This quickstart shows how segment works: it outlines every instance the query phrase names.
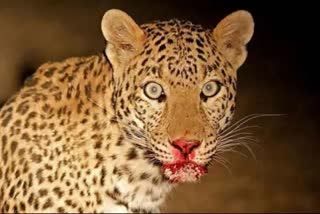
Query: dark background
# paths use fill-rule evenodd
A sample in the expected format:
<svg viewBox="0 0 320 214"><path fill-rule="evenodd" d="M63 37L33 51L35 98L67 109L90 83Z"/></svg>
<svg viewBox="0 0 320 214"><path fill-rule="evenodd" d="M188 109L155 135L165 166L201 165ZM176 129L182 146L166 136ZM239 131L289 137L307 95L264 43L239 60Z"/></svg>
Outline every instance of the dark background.
<svg viewBox="0 0 320 214"><path fill-rule="evenodd" d="M72 56L82 56L94 54L104 49L104 42L100 28L101 19L106 9L117 8L126 11L139 24L154 20L176 18L186 19L212 29L223 17L238 9L245 9L251 12L255 20L255 33L248 47L249 54L246 63L239 69L238 88L238 103L235 120L252 113L280 113L284 116L255 119L250 124L263 126L254 132L261 141L258 146L252 146L257 158L247 158L234 154L224 155L230 162L231 175L222 165L214 164L209 174L198 184L187 184L180 186L170 194L162 211L179 212L302 212L320 211L319 160L320 162L318 137L319 127L319 90L317 60L317 28L318 28L316 7L307 1L301 1L285 3L280 1L223 1L203 0L187 1L178 0L146 1L136 0L132 1L114 0L70 0L66 1L50 0L30 0L26 1L12 0L0 0L0 101L4 102L7 98L17 91L26 77L34 72L38 66L46 61L60 60Z"/></svg>

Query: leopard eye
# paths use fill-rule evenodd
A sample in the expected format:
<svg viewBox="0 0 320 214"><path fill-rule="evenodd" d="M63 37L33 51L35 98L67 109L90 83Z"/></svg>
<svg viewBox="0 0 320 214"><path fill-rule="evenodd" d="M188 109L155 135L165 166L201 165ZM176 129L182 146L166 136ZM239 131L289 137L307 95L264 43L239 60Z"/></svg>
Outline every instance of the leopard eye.
<svg viewBox="0 0 320 214"><path fill-rule="evenodd" d="M217 81L210 81L206 83L205 83L202 89L202 95L208 98L208 97L212 97L216 95L219 92L221 88L221 84Z"/></svg>
<svg viewBox="0 0 320 214"><path fill-rule="evenodd" d="M163 94L164 96L164 92L162 86L159 84L154 82L151 82L147 83L144 87L144 92L147 97L151 99L159 99Z"/></svg>

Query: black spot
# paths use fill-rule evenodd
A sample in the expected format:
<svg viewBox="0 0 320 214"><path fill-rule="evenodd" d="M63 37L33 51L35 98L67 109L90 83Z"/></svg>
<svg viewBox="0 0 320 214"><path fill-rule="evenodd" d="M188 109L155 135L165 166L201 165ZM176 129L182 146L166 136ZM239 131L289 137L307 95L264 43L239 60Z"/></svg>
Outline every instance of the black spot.
<svg viewBox="0 0 320 214"><path fill-rule="evenodd" d="M198 39L196 39L196 43L199 47L203 48L204 46L202 42Z"/></svg>
<svg viewBox="0 0 320 214"><path fill-rule="evenodd" d="M12 118L12 114L11 113L6 117L4 118L1 125L4 127L6 127Z"/></svg>
<svg viewBox="0 0 320 214"><path fill-rule="evenodd" d="M2 161L3 159L4 164L6 164L8 160L8 152L7 151L5 152L4 153L2 157Z"/></svg>
<svg viewBox="0 0 320 214"><path fill-rule="evenodd" d="M29 109L28 101L24 101L20 103L17 108L16 112L21 113L19 114L24 115Z"/></svg>
<svg viewBox="0 0 320 214"><path fill-rule="evenodd" d="M204 54L204 51L202 49L198 48L196 48L197 52L201 54Z"/></svg>
<svg viewBox="0 0 320 214"><path fill-rule="evenodd" d="M48 81L44 83L40 86L44 89L48 89L52 84L52 82L50 81Z"/></svg>
<svg viewBox="0 0 320 214"><path fill-rule="evenodd" d="M162 61L165 57L165 55L162 55L157 61L158 63Z"/></svg>
<svg viewBox="0 0 320 214"><path fill-rule="evenodd" d="M63 207L59 207L57 210L58 213L65 213L65 209Z"/></svg>
<svg viewBox="0 0 320 214"><path fill-rule="evenodd" d="M45 169L50 170L54 169L53 168L52 166L47 163L44 165Z"/></svg>
<svg viewBox="0 0 320 214"><path fill-rule="evenodd" d="M8 141L8 139L6 135L5 135L3 136L2 137L2 149L4 149Z"/></svg>
<svg viewBox="0 0 320 214"><path fill-rule="evenodd" d="M150 178L152 176L149 174L144 172L144 174L143 172L140 176L140 179L143 180Z"/></svg>
<svg viewBox="0 0 320 214"><path fill-rule="evenodd" d="M47 195L48 194L48 190L44 189L40 189L39 192L39 196L42 197Z"/></svg>
<svg viewBox="0 0 320 214"><path fill-rule="evenodd" d="M166 48L166 46L167 45L163 44L159 47L158 51L160 52Z"/></svg>
<svg viewBox="0 0 320 214"><path fill-rule="evenodd" d="M20 202L20 207L21 211L25 211L26 210L26 206L24 202Z"/></svg>
<svg viewBox="0 0 320 214"><path fill-rule="evenodd" d="M52 77L54 73L54 71L57 69L55 68L51 68L45 72L44 75L49 78L50 77Z"/></svg>
<svg viewBox="0 0 320 214"><path fill-rule="evenodd" d="M131 160L136 159L138 155L136 150L133 146L132 148L130 148L126 156L127 156L127 160Z"/></svg>
<svg viewBox="0 0 320 214"><path fill-rule="evenodd" d="M168 58L167 57L167 61L171 61L175 59L175 57L171 56ZM172 62L171 65L172 66L173 66Z"/></svg>
<svg viewBox="0 0 320 214"><path fill-rule="evenodd" d="M186 42L191 43L193 43L194 42L193 38L186 38Z"/></svg>
<svg viewBox="0 0 320 214"><path fill-rule="evenodd" d="M15 190L15 186L12 186L10 190L9 195L11 198L14 196Z"/></svg>
<svg viewBox="0 0 320 214"><path fill-rule="evenodd" d="M94 147L94 149L100 149L102 144L102 142L100 141L96 141Z"/></svg>
<svg viewBox="0 0 320 214"><path fill-rule="evenodd" d="M115 187L113 192L116 196L120 195L120 192L118 188L116 187Z"/></svg>
<svg viewBox="0 0 320 214"><path fill-rule="evenodd" d="M202 61L206 62L206 59L201 55L196 56L202 60Z"/></svg>
<svg viewBox="0 0 320 214"><path fill-rule="evenodd" d="M231 92L229 95L229 100L232 100L233 98L233 94Z"/></svg>
<svg viewBox="0 0 320 214"><path fill-rule="evenodd" d="M103 186L105 185L105 182L106 170L103 166L101 170L100 185Z"/></svg>
<svg viewBox="0 0 320 214"><path fill-rule="evenodd" d="M68 200L65 200L65 204L69 206L73 205L72 204L72 201L70 199L66 199Z"/></svg>
<svg viewBox="0 0 320 214"><path fill-rule="evenodd" d="M146 55L149 55L152 51L151 47L150 50L149 48L146 52Z"/></svg>
<svg viewBox="0 0 320 214"><path fill-rule="evenodd" d="M34 200L34 193L31 193L28 199L29 206L30 205L32 205Z"/></svg>
<svg viewBox="0 0 320 214"><path fill-rule="evenodd" d="M112 170L112 174L118 174L119 171L117 167L114 167L113 172Z"/></svg>
<svg viewBox="0 0 320 214"><path fill-rule="evenodd" d="M143 60L141 64L143 66L145 66L146 62L147 62L148 58L147 58Z"/></svg>
<svg viewBox="0 0 320 214"><path fill-rule="evenodd" d="M25 154L25 150L26 149L23 148L19 149L18 154L19 156L23 156Z"/></svg>
<svg viewBox="0 0 320 214"><path fill-rule="evenodd" d="M53 190L54 193L60 198L63 196L64 192L65 191L62 191L59 187L55 187Z"/></svg>
<svg viewBox="0 0 320 214"><path fill-rule="evenodd" d="M85 93L88 98L92 97L91 96L91 85L89 84L88 83L85 87Z"/></svg>
<svg viewBox="0 0 320 214"><path fill-rule="evenodd" d="M236 91L237 90L236 83L234 81L232 84L232 88Z"/></svg>
<svg viewBox="0 0 320 214"><path fill-rule="evenodd" d="M158 177L154 177L152 180L152 182L154 185L158 185L160 183L160 179Z"/></svg>
<svg viewBox="0 0 320 214"><path fill-rule="evenodd" d="M35 154L33 153L31 156L31 160L34 162L39 163L43 160L42 159L41 155Z"/></svg>
<svg viewBox="0 0 320 214"><path fill-rule="evenodd" d="M172 44L173 42L173 40L171 39L169 39L167 40L168 44Z"/></svg>
<svg viewBox="0 0 320 214"><path fill-rule="evenodd" d="M123 144L124 137L121 135L118 139L116 145L118 146L122 146Z"/></svg>
<svg viewBox="0 0 320 214"><path fill-rule="evenodd" d="M230 120L228 116L227 118L226 116L225 123L228 124Z"/></svg>
<svg viewBox="0 0 320 214"><path fill-rule="evenodd" d="M226 73L224 69L221 69L221 72L224 77L226 77Z"/></svg>
<svg viewBox="0 0 320 214"><path fill-rule="evenodd" d="M17 141L12 141L10 148L11 146L11 154L15 154L14 153L16 150L18 143Z"/></svg>
<svg viewBox="0 0 320 214"><path fill-rule="evenodd" d="M157 46L164 40L164 36L162 36L161 38L160 36L160 40L159 38L155 43L156 47Z"/></svg>
<svg viewBox="0 0 320 214"><path fill-rule="evenodd" d="M17 205L14 205L13 209L14 211L14 213L18 213L18 210Z"/></svg>
<svg viewBox="0 0 320 214"><path fill-rule="evenodd" d="M234 112L235 108L235 106L233 104L230 109L231 112Z"/></svg>

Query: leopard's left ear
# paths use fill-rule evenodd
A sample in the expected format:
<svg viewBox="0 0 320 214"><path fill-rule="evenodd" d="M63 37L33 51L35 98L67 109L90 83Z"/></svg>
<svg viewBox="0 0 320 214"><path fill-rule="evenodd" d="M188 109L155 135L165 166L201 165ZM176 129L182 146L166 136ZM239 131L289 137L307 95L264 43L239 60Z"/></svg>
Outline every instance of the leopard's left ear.
<svg viewBox="0 0 320 214"><path fill-rule="evenodd" d="M142 30L129 15L122 11L117 9L111 9L106 12L103 17L101 25L102 31L105 38L107 42L106 54L110 61L113 66L119 66L124 65L137 54L140 52L143 47L143 44L146 38L145 34Z"/></svg>
<svg viewBox="0 0 320 214"><path fill-rule="evenodd" d="M240 10L230 14L221 21L220 21L216 27L213 31L213 36L217 43L219 49L225 57L232 65L234 69L238 69L244 62L247 56L247 52L246 47L247 43L251 40L254 30L254 22L252 17L250 13L244 10Z"/></svg>

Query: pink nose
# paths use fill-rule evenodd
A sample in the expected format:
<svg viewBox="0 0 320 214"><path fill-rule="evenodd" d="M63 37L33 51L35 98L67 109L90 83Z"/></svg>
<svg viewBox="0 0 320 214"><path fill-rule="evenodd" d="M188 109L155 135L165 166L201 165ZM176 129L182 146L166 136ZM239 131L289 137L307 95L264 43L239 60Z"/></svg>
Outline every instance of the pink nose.
<svg viewBox="0 0 320 214"><path fill-rule="evenodd" d="M196 141L194 140L190 141L183 139L179 139L172 141L172 146L174 147L181 152L181 153L186 155L191 153L195 148L199 147L200 143L200 141Z"/></svg>

